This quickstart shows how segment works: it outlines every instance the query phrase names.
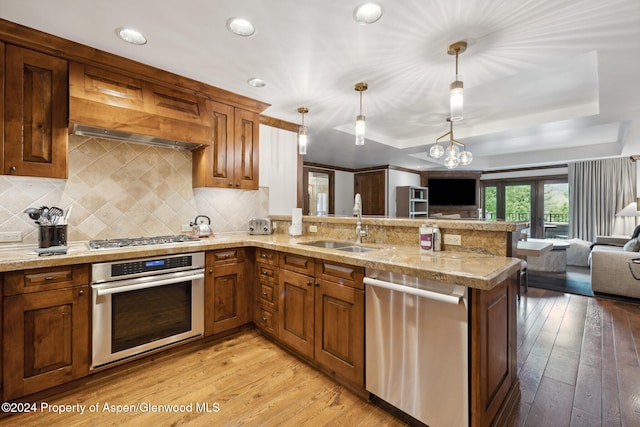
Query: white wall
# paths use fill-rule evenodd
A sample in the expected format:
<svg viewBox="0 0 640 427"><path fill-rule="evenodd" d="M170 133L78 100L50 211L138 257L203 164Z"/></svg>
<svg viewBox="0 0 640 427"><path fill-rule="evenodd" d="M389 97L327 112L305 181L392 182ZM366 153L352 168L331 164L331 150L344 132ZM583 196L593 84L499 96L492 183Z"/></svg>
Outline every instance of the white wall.
<svg viewBox="0 0 640 427"><path fill-rule="evenodd" d="M340 216L353 216L353 206L355 194L354 193L354 174L350 172L341 171L335 170L335 215Z"/></svg>
<svg viewBox="0 0 640 427"><path fill-rule="evenodd" d="M387 211L388 217L396 217L396 187L401 186L420 186L420 176L419 174L389 169L388 172Z"/></svg>
<svg viewBox="0 0 640 427"><path fill-rule="evenodd" d="M297 133L263 125L260 125L260 146L259 177L260 187L269 187L269 215L290 215L292 210L297 204Z"/></svg>

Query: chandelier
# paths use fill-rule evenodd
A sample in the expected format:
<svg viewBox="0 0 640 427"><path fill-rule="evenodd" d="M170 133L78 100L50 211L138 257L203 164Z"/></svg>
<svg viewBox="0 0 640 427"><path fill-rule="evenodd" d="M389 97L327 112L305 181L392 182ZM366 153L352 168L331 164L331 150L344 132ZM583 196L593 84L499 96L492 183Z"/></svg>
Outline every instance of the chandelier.
<svg viewBox="0 0 640 427"><path fill-rule="evenodd" d="M466 150L466 145L454 139L453 122L451 118L447 118L450 129L448 132L437 138L435 143L429 148L429 156L433 158L438 159L445 155L444 164L447 169L454 169L460 165L465 166L470 164L473 158L472 153ZM445 148L439 143L440 140L449 135L449 146ZM460 151L460 147L462 147L462 151Z"/></svg>

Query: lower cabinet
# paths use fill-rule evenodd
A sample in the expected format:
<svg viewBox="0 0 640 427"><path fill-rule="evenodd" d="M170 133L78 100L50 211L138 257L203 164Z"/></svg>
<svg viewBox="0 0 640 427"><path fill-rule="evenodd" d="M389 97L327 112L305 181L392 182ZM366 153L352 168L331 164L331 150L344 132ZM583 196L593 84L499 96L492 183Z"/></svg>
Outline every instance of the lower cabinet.
<svg viewBox="0 0 640 427"><path fill-rule="evenodd" d="M278 338L279 332L279 252L268 250L261 248L256 248L255 289L255 306L254 321L258 329L274 338Z"/></svg>
<svg viewBox="0 0 640 427"><path fill-rule="evenodd" d="M314 272L312 276L287 269L287 258L300 262L300 257L281 255L279 314L279 340L307 358L314 360L329 372L333 373L359 387L364 387L364 293L362 281L363 272L362 268L319 260L293 263L293 269L299 271L303 268Z"/></svg>
<svg viewBox="0 0 640 427"><path fill-rule="evenodd" d="M89 374L89 319L90 293L88 283L88 266L35 270L7 273L5 277L5 296L3 300L3 366L4 376L3 399L8 400L50 388L73 380Z"/></svg>
<svg viewBox="0 0 640 427"><path fill-rule="evenodd" d="M245 262L245 248L235 248L206 252L207 275L205 285L205 335L211 335L223 332L243 325L251 321L251 306L250 302L251 278L247 270L247 262Z"/></svg>

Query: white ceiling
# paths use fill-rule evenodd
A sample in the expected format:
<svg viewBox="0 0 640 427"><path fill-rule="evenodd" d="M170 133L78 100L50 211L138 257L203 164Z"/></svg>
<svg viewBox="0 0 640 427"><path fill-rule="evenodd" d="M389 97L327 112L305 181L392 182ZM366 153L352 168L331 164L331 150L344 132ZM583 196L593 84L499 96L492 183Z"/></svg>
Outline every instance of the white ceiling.
<svg viewBox="0 0 640 427"><path fill-rule="evenodd" d="M365 0L107 0L0 0L1 18L129 58L272 104L263 114L300 124L297 108L305 105L310 111L305 117L311 140L305 161L354 168L389 164L416 169L443 169L442 164L427 158L426 151L436 138L448 131L448 88L455 75L455 58L447 54L447 45L466 39L470 47L458 58L465 88L465 120L454 125L454 135L475 155L472 165L460 169L486 170L561 163L573 160L640 154L640 0L376 0L384 8L384 16L373 25L361 26L352 19L353 9ZM367 125L366 146L355 147L353 132L359 101L354 85L362 80L370 86L362 96ZM224 25L229 16L251 19L258 32L246 39L230 33ZM115 28L129 25L143 32L150 41L144 46L128 45L115 36ZM252 88L245 83L249 77L260 77L268 83L264 88Z"/></svg>

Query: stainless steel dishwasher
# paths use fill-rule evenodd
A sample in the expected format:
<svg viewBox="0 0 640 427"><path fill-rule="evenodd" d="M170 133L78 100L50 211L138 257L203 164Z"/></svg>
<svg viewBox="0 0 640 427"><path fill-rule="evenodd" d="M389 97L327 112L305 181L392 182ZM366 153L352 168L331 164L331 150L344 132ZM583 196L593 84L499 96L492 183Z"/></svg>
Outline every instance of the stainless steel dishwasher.
<svg viewBox="0 0 640 427"><path fill-rule="evenodd" d="M466 287L398 274L368 270L365 278L366 340L366 389L374 395L429 426L469 426L468 317Z"/></svg>

